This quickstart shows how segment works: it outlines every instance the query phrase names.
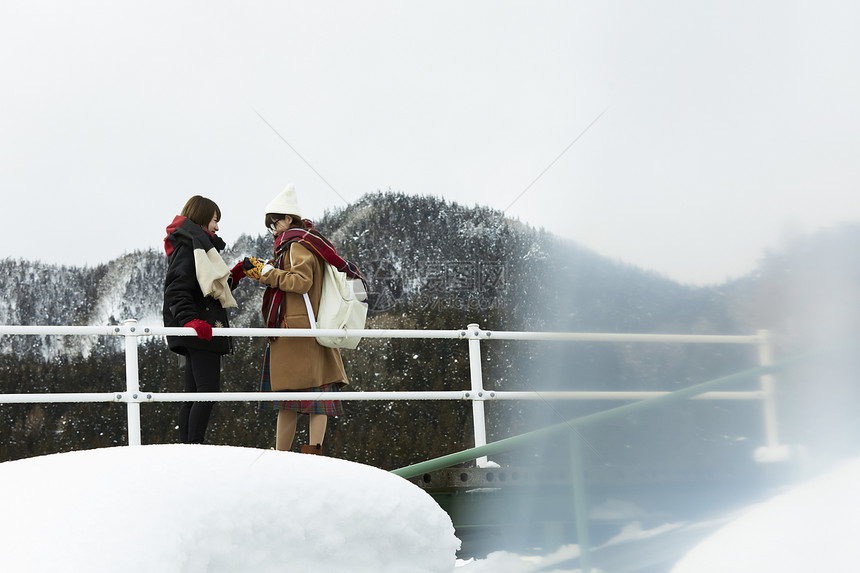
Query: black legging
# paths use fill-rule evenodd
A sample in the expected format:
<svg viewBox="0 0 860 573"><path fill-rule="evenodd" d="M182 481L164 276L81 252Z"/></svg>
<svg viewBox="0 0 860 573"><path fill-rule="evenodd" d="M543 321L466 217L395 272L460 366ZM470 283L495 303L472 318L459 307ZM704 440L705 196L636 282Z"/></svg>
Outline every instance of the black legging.
<svg viewBox="0 0 860 573"><path fill-rule="evenodd" d="M186 356L185 379L185 392L220 392L220 368L221 354L214 352L195 350L190 350ZM206 402L184 402L180 408L179 417L180 442L185 443L203 443L206 429L214 403L206 400Z"/></svg>

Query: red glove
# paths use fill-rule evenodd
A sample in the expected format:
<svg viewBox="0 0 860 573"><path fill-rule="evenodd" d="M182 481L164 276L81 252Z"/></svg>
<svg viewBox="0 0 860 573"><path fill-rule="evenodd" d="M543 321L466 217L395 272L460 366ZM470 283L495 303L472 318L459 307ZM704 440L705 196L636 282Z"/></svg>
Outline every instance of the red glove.
<svg viewBox="0 0 860 573"><path fill-rule="evenodd" d="M198 337L204 340L212 340L212 327L206 322L200 319L192 319L183 326L193 328L196 332Z"/></svg>
<svg viewBox="0 0 860 573"><path fill-rule="evenodd" d="M239 261L231 270L232 284L237 285L240 280L246 276L244 270L243 265L243 261Z"/></svg>

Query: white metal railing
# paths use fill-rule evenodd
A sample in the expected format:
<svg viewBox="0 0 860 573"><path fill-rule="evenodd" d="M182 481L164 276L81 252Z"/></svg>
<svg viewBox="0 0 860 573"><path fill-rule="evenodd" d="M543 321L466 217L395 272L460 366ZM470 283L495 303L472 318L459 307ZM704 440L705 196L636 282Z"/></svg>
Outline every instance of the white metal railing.
<svg viewBox="0 0 860 573"><path fill-rule="evenodd" d="M37 335L120 336L124 338L126 366L126 387L123 391L87 393L0 394L0 403L122 402L127 404L128 430L128 445L140 445L140 404L154 402L222 401L323 400L468 400L472 402L475 447L486 445L486 428L484 402L488 400L644 400L671 393L658 391L488 391L484 389L481 362L481 341L497 340L570 341L758 345L759 366L771 366L772 360L770 337L766 330L747 336L707 335L635 334L495 331L483 330L476 323L458 330L413 330L379 329L355 330L241 328L213 328L213 336L280 337L337 336L359 336L363 338L409 338L467 340L469 349L470 389L455 391L410 391L376 392L350 391L333 393L279 392L257 392L175 393L142 392L140 388L138 365L138 345L141 338L153 336L196 336L194 329L181 327L156 327L140 325L132 318L122 325L104 326L0 326L0 335ZM765 374L760 377L760 390L707 392L693 398L708 400L762 400L765 425L766 448L774 452L779 448L774 397L774 383L772 374ZM479 468L487 465L487 457L477 459Z"/></svg>

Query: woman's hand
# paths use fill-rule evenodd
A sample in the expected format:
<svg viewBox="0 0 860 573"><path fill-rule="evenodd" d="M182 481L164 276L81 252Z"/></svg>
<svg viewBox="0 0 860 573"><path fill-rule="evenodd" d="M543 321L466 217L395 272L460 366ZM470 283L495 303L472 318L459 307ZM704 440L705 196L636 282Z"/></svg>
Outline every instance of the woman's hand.
<svg viewBox="0 0 860 573"><path fill-rule="evenodd" d="M244 261L239 261L230 271L233 285L237 285L242 278L245 278L244 266Z"/></svg>
<svg viewBox="0 0 860 573"><path fill-rule="evenodd" d="M254 257L246 257L243 261L243 267L245 275L259 281L263 275L267 273L274 268L271 264L265 263Z"/></svg>
<svg viewBox="0 0 860 573"><path fill-rule="evenodd" d="M184 324L184 327L189 327L194 329L197 334L198 338L205 340L212 340L212 327L208 323L203 320L199 319L194 319Z"/></svg>

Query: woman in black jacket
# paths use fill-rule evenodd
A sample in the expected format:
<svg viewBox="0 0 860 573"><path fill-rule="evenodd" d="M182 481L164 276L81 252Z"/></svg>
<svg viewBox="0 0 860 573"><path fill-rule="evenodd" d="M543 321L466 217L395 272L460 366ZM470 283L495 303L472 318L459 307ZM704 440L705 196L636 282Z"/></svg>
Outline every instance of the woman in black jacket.
<svg viewBox="0 0 860 573"><path fill-rule="evenodd" d="M217 204L209 199L198 195L189 199L182 211L169 225L164 242L168 265L164 286L163 320L166 327L191 327L196 331L197 337L167 336L168 348L185 357L185 392L220 392L221 356L232 351L229 337L212 337L212 328L229 327L226 309L237 305L231 291L244 275L241 262L230 271L219 254L226 244L216 233L221 214ZM180 441L184 443L202 443L214 402L183 402L179 415Z"/></svg>

